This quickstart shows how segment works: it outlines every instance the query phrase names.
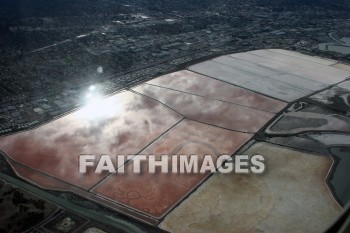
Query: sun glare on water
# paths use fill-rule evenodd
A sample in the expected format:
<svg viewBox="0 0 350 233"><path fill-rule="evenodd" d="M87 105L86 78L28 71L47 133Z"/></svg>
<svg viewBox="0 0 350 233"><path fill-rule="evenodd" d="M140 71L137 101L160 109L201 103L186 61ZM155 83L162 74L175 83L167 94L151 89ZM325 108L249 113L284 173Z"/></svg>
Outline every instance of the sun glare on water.
<svg viewBox="0 0 350 233"><path fill-rule="evenodd" d="M85 105L82 109L77 112L76 113L77 116L82 119L91 120L98 120L104 118L110 118L116 116L121 110L120 104L116 103L116 102L114 98L105 98L100 94L96 91L96 87L94 86L90 86L88 91L85 97Z"/></svg>

